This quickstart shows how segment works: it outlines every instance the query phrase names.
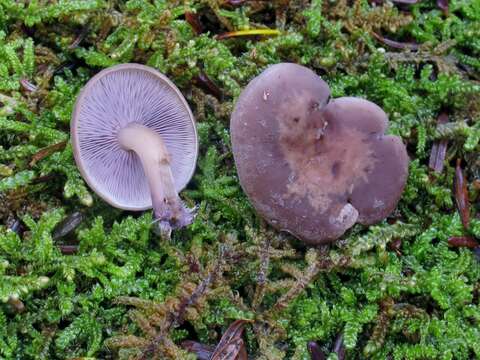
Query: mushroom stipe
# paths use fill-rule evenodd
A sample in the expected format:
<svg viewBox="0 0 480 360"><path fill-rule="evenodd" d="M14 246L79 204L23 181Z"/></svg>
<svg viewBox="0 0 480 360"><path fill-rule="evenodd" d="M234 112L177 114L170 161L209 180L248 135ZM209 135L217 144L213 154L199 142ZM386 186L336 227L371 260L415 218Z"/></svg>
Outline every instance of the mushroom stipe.
<svg viewBox="0 0 480 360"><path fill-rule="evenodd" d="M103 70L91 79L82 90L76 102L71 125L72 143L76 162L82 175L91 188L108 203L119 208L129 210L145 210L153 206L155 221L162 235L168 237L172 229L180 228L191 223L194 217L194 210L186 207L177 195L188 183L194 172L198 151L198 142L194 119L191 110L181 93L170 80L153 68L137 64L122 64Z"/></svg>
<svg viewBox="0 0 480 360"><path fill-rule="evenodd" d="M235 106L230 125L234 157L241 185L259 214L276 228L290 233L309 244L323 244L335 240L356 223L368 225L380 221L392 212L401 196L407 179L409 159L404 145L399 137L384 134L389 122L384 111L373 103L359 98L345 97L331 100L329 86L312 71L302 66L290 63L282 63L271 66L249 83L240 96Z"/></svg>

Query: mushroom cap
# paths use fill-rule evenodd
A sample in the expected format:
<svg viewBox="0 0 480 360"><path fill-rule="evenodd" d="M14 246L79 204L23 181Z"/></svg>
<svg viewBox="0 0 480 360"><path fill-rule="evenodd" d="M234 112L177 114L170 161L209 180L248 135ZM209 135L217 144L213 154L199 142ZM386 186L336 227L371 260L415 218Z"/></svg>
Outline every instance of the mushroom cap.
<svg viewBox="0 0 480 360"><path fill-rule="evenodd" d="M191 179L195 169L198 151L198 143L194 117L186 101L179 90L167 77L151 67L138 64L121 64L103 70L90 79L78 96L74 109L71 124L71 133L74 156L78 167L83 177L88 184L100 197L113 206L127 210L145 210L153 207L148 183L140 160L134 152L121 149L117 139L117 131L131 123L139 123L159 133L164 141L171 158L171 167L177 192L181 191Z"/></svg>
<svg viewBox="0 0 480 360"><path fill-rule="evenodd" d="M408 174L408 155L400 137L384 135L388 125L387 116L381 108L369 101L358 98L347 97L331 100L328 85L312 71L302 66L290 63L283 63L271 66L249 83L238 99L231 120L231 134L234 157L241 185L259 214L275 227L288 232L309 244L323 244L336 239L357 222L370 225L381 220L394 210L403 190Z"/></svg>

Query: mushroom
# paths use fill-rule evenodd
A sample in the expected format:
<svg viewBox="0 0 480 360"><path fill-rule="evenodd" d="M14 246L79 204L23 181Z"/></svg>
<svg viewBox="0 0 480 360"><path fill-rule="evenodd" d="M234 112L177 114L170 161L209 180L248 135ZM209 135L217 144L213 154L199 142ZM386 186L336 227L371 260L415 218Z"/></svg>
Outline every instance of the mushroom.
<svg viewBox="0 0 480 360"><path fill-rule="evenodd" d="M274 227L292 234L306 243L316 245L330 242L338 238L357 222L366 225L378 222L394 210L404 188L408 173L408 156L404 145L399 137L384 135L389 121L383 110L373 103L359 98L345 97L331 100L328 85L312 71L300 65L289 63L282 63L271 66L249 83L237 100L230 124L234 157L241 185L259 214Z"/></svg>
<svg viewBox="0 0 480 360"><path fill-rule="evenodd" d="M137 64L122 64L105 69L90 79L81 92L76 101L71 124L72 142L75 160L84 179L93 190L110 205L127 210L140 211L153 207L154 215L160 231L164 236L169 236L172 229L180 228L191 223L194 217L194 211L186 207L178 195L192 177L196 164L198 149L197 135L193 115L186 101L176 86L165 76L152 68Z"/></svg>

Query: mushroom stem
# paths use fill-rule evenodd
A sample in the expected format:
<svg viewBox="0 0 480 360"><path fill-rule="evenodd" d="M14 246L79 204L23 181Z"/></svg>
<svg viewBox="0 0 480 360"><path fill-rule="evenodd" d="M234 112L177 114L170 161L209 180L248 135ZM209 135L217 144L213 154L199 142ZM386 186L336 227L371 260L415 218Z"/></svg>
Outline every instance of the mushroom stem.
<svg viewBox="0 0 480 360"><path fill-rule="evenodd" d="M170 155L161 136L156 132L142 125L135 123L131 123L118 131L118 140L122 148L129 151L134 151L141 161L147 179L151 194L154 216L158 224L162 237L169 237L172 229L176 229L188 225L193 221L194 215L194 209L187 208L179 197L176 189L170 165L171 160Z"/></svg>

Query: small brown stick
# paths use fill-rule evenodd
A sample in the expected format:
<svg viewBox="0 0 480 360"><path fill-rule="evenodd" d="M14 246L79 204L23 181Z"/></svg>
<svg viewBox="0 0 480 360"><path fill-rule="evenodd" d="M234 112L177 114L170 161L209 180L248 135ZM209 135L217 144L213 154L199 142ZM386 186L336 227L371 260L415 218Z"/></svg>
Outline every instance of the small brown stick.
<svg viewBox="0 0 480 360"><path fill-rule="evenodd" d="M194 78L194 82L196 85L217 98L217 99L221 100L223 96L222 92L218 86L212 81L204 71L200 71L199 75Z"/></svg>
<svg viewBox="0 0 480 360"><path fill-rule="evenodd" d="M72 255L77 253L78 251L78 246L76 245L59 245L58 247L63 255Z"/></svg>
<svg viewBox="0 0 480 360"><path fill-rule="evenodd" d="M435 172L440 174L443 171L445 158L448 144L448 139L443 139L435 142L432 146L429 162L429 168ZM439 115L437 122L437 127L444 124L448 123L448 114L444 112Z"/></svg>
<svg viewBox="0 0 480 360"><path fill-rule="evenodd" d="M34 92L38 90L38 87L30 82L28 79L24 78L23 77L20 81L20 84L25 91L30 92Z"/></svg>
<svg viewBox="0 0 480 360"><path fill-rule="evenodd" d="M83 213L76 211L70 214L55 227L52 236L53 240L56 240L65 236L72 232L83 222L84 218Z"/></svg>
<svg viewBox="0 0 480 360"><path fill-rule="evenodd" d="M185 18L188 23L192 28L196 35L202 34L203 30L203 26L197 14L193 12L187 11L189 12L185 12Z"/></svg>
<svg viewBox="0 0 480 360"><path fill-rule="evenodd" d="M408 43L398 42L384 37L372 31L372 33L373 37L384 44L393 48L400 49L418 50L420 45L416 43Z"/></svg>
<svg viewBox="0 0 480 360"><path fill-rule="evenodd" d="M455 171L455 181L454 185L455 191L455 197L457 208L461 218L462 223L465 229L468 230L470 218L469 211L470 204L469 203L468 193L467 186L461 166L461 159L457 159Z"/></svg>
<svg viewBox="0 0 480 360"><path fill-rule="evenodd" d="M33 156L31 162L30 160L29 166L32 167L38 162L43 159L54 153L62 150L66 147L67 141L63 141L56 144L47 147L42 149Z"/></svg>
<svg viewBox="0 0 480 360"><path fill-rule="evenodd" d="M393 240L388 244L388 245L389 250L391 250L395 252L398 256L401 256L402 254L400 250L400 249L402 245L402 240L401 238L397 238Z"/></svg>
<svg viewBox="0 0 480 360"><path fill-rule="evenodd" d="M480 246L480 244L474 239L470 237L466 236L462 236L460 237L452 237L448 239L448 244L453 247L460 247L475 248L479 246Z"/></svg>
<svg viewBox="0 0 480 360"><path fill-rule="evenodd" d="M39 184L47 182L55 178L55 174L46 174L48 175L41 176L32 180L31 183L32 184Z"/></svg>
<svg viewBox="0 0 480 360"><path fill-rule="evenodd" d="M72 50L78 47L80 43L84 40L88 33L89 29L89 27L88 26L84 26L81 30L78 35L74 40L68 47L69 50Z"/></svg>

